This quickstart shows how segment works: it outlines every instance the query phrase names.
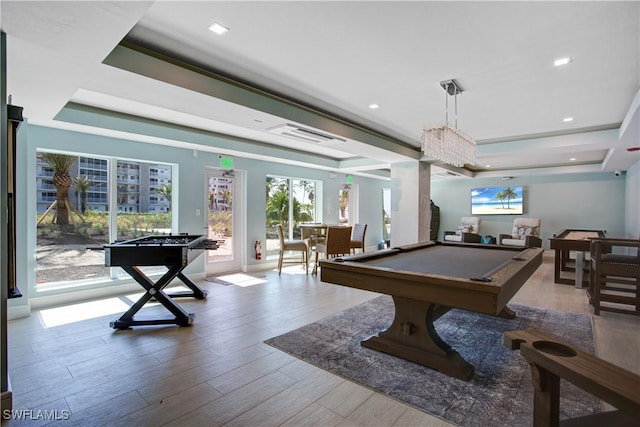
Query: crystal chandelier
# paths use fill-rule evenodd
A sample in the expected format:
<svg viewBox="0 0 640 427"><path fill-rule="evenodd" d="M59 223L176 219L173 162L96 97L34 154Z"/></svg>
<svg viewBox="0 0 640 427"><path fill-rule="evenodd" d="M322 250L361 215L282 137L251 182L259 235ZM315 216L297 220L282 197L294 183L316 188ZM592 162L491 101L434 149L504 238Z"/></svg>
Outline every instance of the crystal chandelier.
<svg viewBox="0 0 640 427"><path fill-rule="evenodd" d="M422 141L422 150L424 154L454 166L462 167L466 164L474 165L476 161L476 141L457 128L457 95L463 91L454 79L440 82L440 84L446 92L445 97L445 122L428 128L423 128ZM448 122L448 96L454 96L455 104L455 120L453 125Z"/></svg>

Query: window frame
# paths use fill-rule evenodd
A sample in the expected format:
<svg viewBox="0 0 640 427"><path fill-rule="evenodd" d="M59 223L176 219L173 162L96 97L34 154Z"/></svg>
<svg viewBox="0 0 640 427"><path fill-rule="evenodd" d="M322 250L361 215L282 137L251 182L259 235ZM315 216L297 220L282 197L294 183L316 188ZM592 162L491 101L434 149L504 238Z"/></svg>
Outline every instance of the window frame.
<svg viewBox="0 0 640 427"><path fill-rule="evenodd" d="M293 182L311 182L315 184L312 210L314 214L311 222L323 222L322 218L323 212L321 208L322 204L322 181L318 179L297 177L272 174L267 174L265 178L265 186L269 179L287 180L288 190L288 211L289 217L287 220L288 227L284 230L285 239L291 238L295 238L294 222L294 209L293 204L295 191L290 190L294 187ZM275 259L279 254L274 253L277 248L271 248L265 243L264 249L267 259ZM266 241L270 240L269 237L268 215L265 218L265 237ZM267 193L265 203L268 203L270 195Z"/></svg>
<svg viewBox="0 0 640 427"><path fill-rule="evenodd" d="M164 180L168 180L172 187L172 199L169 205L171 213L170 222L171 233L176 233L179 224L178 209L178 187L179 165L175 163L155 160L138 159L86 153L72 150L57 150L45 148L35 148L33 161L35 165L34 170L39 171L38 153L47 152L77 157L77 172L89 165L87 163L96 160L106 160L107 164L107 206L109 231L107 235L109 243L117 240L117 219L119 212L117 208L118 204L118 180L117 165L119 161L135 163L140 164L161 165L171 169L171 179L164 175ZM91 278L47 282L39 284L35 279L35 271L31 287L34 297L42 297L64 293L109 287L119 283L129 283L134 280L119 267L110 267L107 275ZM33 214L37 219L38 211L37 207L40 200L38 194L47 192L47 188L41 188L40 183L42 178L52 178L41 173L34 176L36 191L33 197ZM37 242L37 224L34 220L32 229L34 234L33 245L34 252L38 247ZM150 273L149 277L155 277L164 273L160 268L158 272ZM88 159L81 167L80 158ZM87 199L87 208L92 209L91 203ZM92 192L87 192L88 199ZM34 268L39 264L35 261ZM55 198L56 193L54 188L53 193Z"/></svg>

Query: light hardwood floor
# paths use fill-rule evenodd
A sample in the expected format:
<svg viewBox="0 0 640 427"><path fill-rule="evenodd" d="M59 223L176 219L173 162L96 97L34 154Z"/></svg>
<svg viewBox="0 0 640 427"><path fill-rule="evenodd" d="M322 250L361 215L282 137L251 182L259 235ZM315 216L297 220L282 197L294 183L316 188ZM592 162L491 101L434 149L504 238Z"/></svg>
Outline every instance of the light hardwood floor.
<svg viewBox="0 0 640 427"><path fill-rule="evenodd" d="M126 296L36 311L29 317L9 322L9 360L15 410L71 412L71 418L53 423L68 426L221 426L327 425L398 426L447 426L451 424L380 394L298 360L263 343L267 339L341 311L377 296L373 293L322 283L314 276L304 274L299 266L291 266L279 277L276 271L267 271L260 280L244 280L242 275L232 278L239 284L226 286L203 281L198 284L210 291L208 299L200 301L184 299L179 302L187 311L197 313L193 327L139 327L126 331L113 331L108 323L117 318ZM596 351L599 356L640 375L640 317L603 312L600 316L593 316ZM591 313L584 290L553 283L553 252L546 252L543 264L513 299L515 303L586 314ZM2 425L44 425L45 421L18 422L14 420ZM162 307L144 309L165 312Z"/></svg>

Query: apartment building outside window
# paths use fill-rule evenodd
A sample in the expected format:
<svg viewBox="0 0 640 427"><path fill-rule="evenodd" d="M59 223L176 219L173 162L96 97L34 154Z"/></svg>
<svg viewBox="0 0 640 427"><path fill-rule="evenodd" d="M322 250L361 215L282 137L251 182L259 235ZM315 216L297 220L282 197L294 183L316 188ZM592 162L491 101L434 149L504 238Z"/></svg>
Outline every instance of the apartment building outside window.
<svg viewBox="0 0 640 427"><path fill-rule="evenodd" d="M36 290L50 290L84 284L88 282L126 275L120 268L110 269L104 266L104 252L89 249L112 242L152 234L170 234L172 222L170 204L172 166L111 158L95 158L77 155L73 153L57 154L70 159L66 181L69 187L64 209L59 209L58 189L54 183L54 167L51 163L51 153L38 152L36 162L36 205L37 213L36 236ZM151 171L162 174L162 182L151 181ZM111 179L110 165L116 163L116 179ZM110 195L114 191L116 206L110 208ZM60 222L59 216L65 214L64 222ZM118 224L113 229L110 224Z"/></svg>

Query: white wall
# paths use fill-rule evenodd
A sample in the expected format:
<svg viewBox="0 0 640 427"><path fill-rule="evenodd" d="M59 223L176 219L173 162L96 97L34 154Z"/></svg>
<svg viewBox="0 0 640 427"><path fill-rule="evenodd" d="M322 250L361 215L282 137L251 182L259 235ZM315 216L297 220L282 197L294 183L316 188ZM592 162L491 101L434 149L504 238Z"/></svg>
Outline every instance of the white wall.
<svg viewBox="0 0 640 427"><path fill-rule="evenodd" d="M178 209L173 211L178 217L178 232L202 235L205 217L196 215L196 209L206 213L204 172L207 167L219 167L218 153L199 151L194 155L194 150L145 143L25 124L21 127L18 160L20 165L17 172L18 198L18 231L20 236L18 265L21 290L25 290L25 298L12 302L13 306L27 305L29 299L38 296L35 292L35 255L36 239L35 228L36 214L34 189L36 184L36 151L40 149L57 150L81 154L170 163L178 166L178 175L173 177L177 187ZM246 223L242 224L245 250L244 257L249 269L265 262L254 259L253 242L265 239L266 205L265 181L267 175L272 175L319 180L323 181L323 222L338 223L338 203L339 191L346 180L345 174L244 158L235 157L235 168L246 172ZM382 189L388 181L355 176L355 182L359 187L360 201L359 222L369 224L365 244L372 246L382 239ZM200 257L187 267L187 273L202 273L204 269L204 257Z"/></svg>
<svg viewBox="0 0 640 427"><path fill-rule="evenodd" d="M471 215L470 193L472 188L511 185L524 187L524 217L541 218L541 236L544 248L549 248L548 239L565 228L606 230L609 237L625 237L625 176L617 177L610 173L592 173L590 174L574 174L546 176L518 177L508 181L497 178L473 180L462 178L445 181L434 181L431 186L431 196L434 203L440 207L440 217L439 240L445 232L456 230L460 217ZM497 236L501 233L511 233L513 220L518 215L480 215L481 221L480 234Z"/></svg>
<svg viewBox="0 0 640 427"><path fill-rule="evenodd" d="M19 164L17 181L18 189L18 229L20 237L18 266L20 283L28 286L27 297L32 296L35 283L35 229L28 224L35 224L35 198L31 189L35 188L35 161L37 149L54 149L90 155L100 155L178 164L178 202L179 232L201 234L204 224L203 216L196 216L196 209L205 210L204 168L219 166L218 152L198 151L195 157L193 150L132 141L30 125L26 123L21 127L18 157ZM640 167L636 164L625 176L617 177L610 173L599 173L518 178L508 181L508 185L522 185L525 190L525 216L542 218L542 237L548 249L548 238L565 228L605 229L611 237L638 237L640 226L638 195L640 187ZM242 225L245 239L245 258L249 269L258 267L263 261L254 260L253 241L265 239L266 205L265 182L267 175L274 175L321 180L323 184L323 221L335 224L338 220L338 193L346 179L346 174L245 158L235 157L235 168L246 172L246 223ZM460 217L470 215L470 191L472 187L506 185L506 181L499 179L473 179L460 178L447 181L432 181L431 186L431 198L440 208L439 239L447 229L455 231ZM366 246L371 247L382 240L382 188L391 186L388 181L354 176L359 190L359 222L368 224ZM514 216L486 216L482 217L481 234L497 235L510 232ZM202 257L188 267L188 272L204 272L204 258ZM230 143L225 138L212 136L207 141L213 146ZM24 304L26 299L10 303Z"/></svg>

